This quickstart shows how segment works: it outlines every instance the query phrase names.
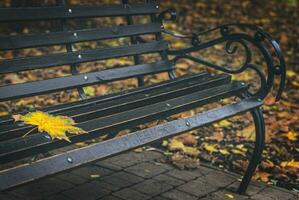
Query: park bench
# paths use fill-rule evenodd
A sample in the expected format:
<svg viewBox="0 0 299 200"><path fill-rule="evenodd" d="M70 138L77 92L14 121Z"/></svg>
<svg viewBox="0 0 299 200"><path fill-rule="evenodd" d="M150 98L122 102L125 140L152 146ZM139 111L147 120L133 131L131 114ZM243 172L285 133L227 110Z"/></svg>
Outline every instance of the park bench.
<svg viewBox="0 0 299 200"><path fill-rule="evenodd" d="M72 143L62 140L52 139L45 133L35 131L23 137L33 127L13 121L12 115L2 116L0 120L0 164L8 167L0 171L0 189L4 190L89 163L115 155L141 146L204 126L230 117L248 112L252 115L256 130L255 148L247 170L238 189L238 193L244 193L260 160L264 145L265 127L262 111L263 100L271 90L275 78L280 78L277 100L279 100L285 85L285 65L282 53L277 42L261 29L247 24L228 24L197 34L183 35L166 30L163 25L163 20L173 20L177 17L174 9L159 12L159 4L155 1L147 1L143 3L130 3L125 0L119 4L88 6L68 6L62 1L57 1L57 6L0 8L0 24L57 20L61 25L61 31L39 33L4 35L0 35L0 50L5 51L56 45L65 45L67 52L5 59L0 60L0 75L25 71L68 65L72 75L54 78L0 86L0 101L7 101L73 89L77 90L82 100L43 108L40 110L55 115L71 116L78 124L76 125L89 133L69 137ZM135 131L119 137L114 137L118 132L157 120L166 119L172 115L231 97L235 97L237 101L190 117L173 120L156 126ZM243 48L245 55L244 63L237 67L224 66L218 65L199 56L195 57L192 53L204 50L219 44L225 44L225 50L228 55L237 54L239 48ZM82 87L128 79L137 78L139 87L97 97L87 98ZM99 17L114 17L117 16L125 17L127 24L118 26L70 30L67 24L68 20ZM81 63L110 59L118 59L122 57L134 58L135 65L119 67L86 73L79 73L76 67ZM73 45L78 42L99 41L118 38L130 38L130 45L73 51ZM216 70L222 73L200 72L177 77L175 72L177 60L187 59ZM260 86L254 93L250 89L250 85L243 82L232 80L231 75L241 73L247 70L253 70L259 77ZM67 147L73 144L98 138L106 134L110 136L107 140L53 154L46 154L51 151ZM190 46L180 49L170 49L163 35L190 40ZM149 85L144 85L144 76L168 72L169 80ZM30 158L38 154L45 154L43 158L14 166L9 164ZM153 62L142 61L140 55L156 53L157 61ZM253 46L263 58L263 63L253 63ZM150 23L133 23L136 16L150 17ZM203 36L218 32L219 37L202 41ZM143 35L152 35L154 39L148 39ZM261 66L266 66L266 70L262 70Z"/></svg>

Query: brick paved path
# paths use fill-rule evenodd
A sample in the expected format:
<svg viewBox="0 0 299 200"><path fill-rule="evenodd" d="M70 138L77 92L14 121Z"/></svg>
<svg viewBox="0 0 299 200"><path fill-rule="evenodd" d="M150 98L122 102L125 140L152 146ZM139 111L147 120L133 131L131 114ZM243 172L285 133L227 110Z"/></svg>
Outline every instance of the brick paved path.
<svg viewBox="0 0 299 200"><path fill-rule="evenodd" d="M110 200L143 200L147 199L158 200L194 200L198 199L205 200L212 200L233 199L227 194L232 194L234 199L251 199L268 200L272 199L283 200L299 200L298 195L283 189L270 186L257 182L252 183L249 188L246 196L241 196L231 192L239 183L237 176L203 164L199 169L189 171L183 170L179 170L170 165L164 164L165 157L161 153L150 151L146 151L141 153L130 152L79 168L72 171L31 183L0 194L0 200L17 200L21 199L66 200L70 199L81 200L91 200L95 199Z"/></svg>

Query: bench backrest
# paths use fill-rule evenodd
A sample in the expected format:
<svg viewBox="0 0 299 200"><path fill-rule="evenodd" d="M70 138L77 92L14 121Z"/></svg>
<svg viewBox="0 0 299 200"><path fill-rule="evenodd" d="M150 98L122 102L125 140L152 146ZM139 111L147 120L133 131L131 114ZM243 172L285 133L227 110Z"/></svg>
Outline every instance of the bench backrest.
<svg viewBox="0 0 299 200"><path fill-rule="evenodd" d="M0 35L0 51L47 47L53 45L65 45L67 52L59 53L52 53L50 52L46 55L34 56L0 60L0 75L25 71L41 69L45 70L51 67L64 66L70 66L71 70L71 75L17 84L13 84L5 85L0 87L0 101L4 101L78 88L81 98L85 98L84 92L81 87L91 85L105 83L112 81L135 77L139 77L139 84L142 84L141 76L169 71L173 69L167 59L166 52L168 45L161 37L162 25L157 19L156 15L159 10L159 6L157 2L153 1L147 1L143 3L130 3L126 0L124 0L118 4L109 5L87 6L67 6L63 0L58 0L57 6L41 7L0 8L0 23L31 21L48 21L55 20L62 24L61 31L27 34L5 35ZM69 30L67 21L76 19L102 17L114 17L119 16L126 18L127 25L86 29ZM78 73L76 66L81 63L122 57L133 57L135 64L131 66L115 68L106 70L86 73ZM116 38L130 38L130 45L104 48L96 48L73 51L73 44L81 42L106 40ZM139 56L147 53L159 53L159 60L152 63L143 63ZM134 17L147 15L152 20L143 24L134 24ZM141 43L137 41L137 36L140 36L150 34L154 35L153 40Z"/></svg>

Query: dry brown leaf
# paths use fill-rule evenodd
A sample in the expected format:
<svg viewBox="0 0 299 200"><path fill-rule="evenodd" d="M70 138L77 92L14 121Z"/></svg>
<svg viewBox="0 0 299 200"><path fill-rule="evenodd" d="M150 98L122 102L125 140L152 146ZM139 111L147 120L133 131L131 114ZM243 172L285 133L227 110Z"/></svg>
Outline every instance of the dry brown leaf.
<svg viewBox="0 0 299 200"><path fill-rule="evenodd" d="M299 169L299 161L295 161L294 159L290 161L285 161L280 164L280 166L284 168L288 167L295 168Z"/></svg>
<svg viewBox="0 0 299 200"><path fill-rule="evenodd" d="M182 142L185 145L192 145L192 146L197 144L197 138L196 140L195 136L190 133L186 133L175 137L174 139L175 139Z"/></svg>
<svg viewBox="0 0 299 200"><path fill-rule="evenodd" d="M259 172L255 172L257 173L253 176L253 180L258 180L259 179L264 182L269 182L269 177L272 175L270 173L258 171Z"/></svg>

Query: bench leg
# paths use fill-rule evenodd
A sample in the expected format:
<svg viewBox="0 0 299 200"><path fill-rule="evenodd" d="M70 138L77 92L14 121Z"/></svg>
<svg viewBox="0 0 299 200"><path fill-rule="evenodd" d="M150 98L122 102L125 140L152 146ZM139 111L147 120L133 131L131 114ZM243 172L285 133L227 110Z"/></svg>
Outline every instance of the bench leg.
<svg viewBox="0 0 299 200"><path fill-rule="evenodd" d="M251 112L255 124L256 136L255 147L248 167L243 178L239 187L237 193L241 194L245 194L245 193L253 175L261 159L265 143L265 126L262 111L258 108L252 111Z"/></svg>

